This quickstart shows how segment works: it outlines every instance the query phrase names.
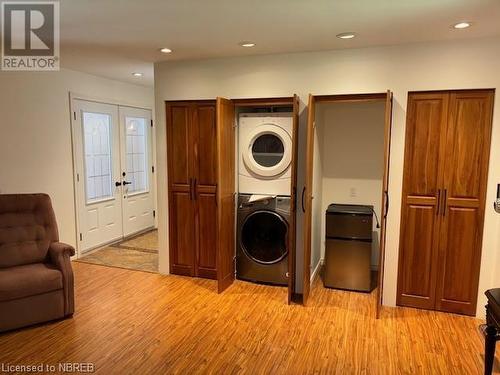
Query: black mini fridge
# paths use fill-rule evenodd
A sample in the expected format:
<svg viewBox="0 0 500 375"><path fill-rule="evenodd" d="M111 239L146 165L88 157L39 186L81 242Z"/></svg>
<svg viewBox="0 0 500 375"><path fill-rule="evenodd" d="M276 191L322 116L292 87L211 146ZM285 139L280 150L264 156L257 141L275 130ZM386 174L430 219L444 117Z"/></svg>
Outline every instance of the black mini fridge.
<svg viewBox="0 0 500 375"><path fill-rule="evenodd" d="M372 248L375 242L372 237L373 229L373 206L359 205L331 204L326 211L326 236L325 261L323 279L325 287L366 292L372 291L375 286L375 278L371 270L371 262Z"/></svg>

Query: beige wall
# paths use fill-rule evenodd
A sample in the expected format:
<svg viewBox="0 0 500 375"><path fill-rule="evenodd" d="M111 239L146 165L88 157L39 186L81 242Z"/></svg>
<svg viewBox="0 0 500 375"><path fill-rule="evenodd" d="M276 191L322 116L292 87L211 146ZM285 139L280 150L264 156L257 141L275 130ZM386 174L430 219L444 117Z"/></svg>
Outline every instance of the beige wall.
<svg viewBox="0 0 500 375"><path fill-rule="evenodd" d="M58 223L61 240L75 246L76 240L71 135L69 93L73 92L91 98L116 101L125 104L153 108L154 101L152 88L124 83L74 71L62 70L58 72L0 72L0 193L45 192L51 196Z"/></svg>
<svg viewBox="0 0 500 375"><path fill-rule="evenodd" d="M157 133L159 166L158 170L165 171L165 123L164 100L213 98L219 96L233 98L287 96L297 93L301 98L303 111L309 93L324 94L382 92L390 88L394 93L394 102L389 192L391 203L388 218L384 304L395 305L397 273L405 126L407 93L411 90L485 88L500 88L500 38L491 38L466 41L319 52L246 57L183 62L164 62L155 64L155 95L158 126ZM483 291L488 288L500 284L500 260L498 254L500 235L499 215L492 211L492 202L496 194L496 185L500 180L500 170L498 163L500 156L500 95L496 95L491 158L488 184L478 310L482 315ZM161 245L160 268L163 272L168 272L167 221L166 210L160 210L159 228ZM167 207L166 173L159 182L159 207ZM301 127L305 126L306 115L301 115Z"/></svg>
<svg viewBox="0 0 500 375"><path fill-rule="evenodd" d="M316 105L316 132L319 143L320 160L314 164L315 171L321 167L319 180L314 182L322 185L320 193L313 198L321 203L314 206L313 215L321 220L317 223L320 228L314 228L313 232L318 238L314 241L321 246L313 245L312 254L312 264L313 270L319 258L324 259L325 243L325 212L329 204L335 203L373 205L379 219L381 215L381 210L383 167L383 154L385 115L385 102L376 102L346 103L320 103ZM378 265L377 250L372 253L372 266ZM373 230L379 234L375 219ZM355 196L352 196L351 189L355 189ZM377 242L378 236L373 236Z"/></svg>

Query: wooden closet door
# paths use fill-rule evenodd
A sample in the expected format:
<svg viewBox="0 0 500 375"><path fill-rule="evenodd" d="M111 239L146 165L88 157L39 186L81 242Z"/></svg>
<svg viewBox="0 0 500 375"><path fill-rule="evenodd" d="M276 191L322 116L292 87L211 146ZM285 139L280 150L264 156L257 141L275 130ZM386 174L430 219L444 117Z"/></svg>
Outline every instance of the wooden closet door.
<svg viewBox="0 0 500 375"><path fill-rule="evenodd" d="M306 147L305 184L302 192L301 201L302 209L304 213L303 241L303 304L306 305L308 300L311 286L310 278L311 274L312 217L312 210L313 196L312 192L313 186L314 158L314 143L315 121L315 97L310 94L309 96Z"/></svg>
<svg viewBox="0 0 500 375"><path fill-rule="evenodd" d="M442 206L443 223L441 227L441 240L439 257L436 306L436 310L475 315L478 289L484 216L493 106L493 91L489 90L456 91L450 94L450 106L448 124L446 152L446 165L444 171L444 193Z"/></svg>
<svg viewBox="0 0 500 375"><path fill-rule="evenodd" d="M197 241L196 252L195 275L200 277L217 279L216 265L217 245L217 204L216 199L217 177L217 141L215 104L201 104L193 106L193 120L195 136L194 147L194 179L193 183L195 206L195 228Z"/></svg>
<svg viewBox="0 0 500 375"><path fill-rule="evenodd" d="M410 93L408 99L402 207L400 242L397 304L406 306L430 309L435 307L436 265L439 242L439 188L442 184L442 178L449 94L440 93Z"/></svg>
<svg viewBox="0 0 500 375"><path fill-rule="evenodd" d="M388 189L389 181L390 153L391 140L392 120L393 98L392 91L388 90L386 95L385 106L384 142L384 170L382 184L382 212L380 226L379 266L377 294L376 315L377 320L380 316L383 304L383 291L385 256L386 235L387 223L387 219L389 207L389 193Z"/></svg>
<svg viewBox="0 0 500 375"><path fill-rule="evenodd" d="M235 105L231 100L219 97L217 97L217 180L218 184L217 189L217 270L218 290L219 294L229 287L233 283L235 276L235 263L236 223L235 216L236 212L235 199L235 167Z"/></svg>
<svg viewBox="0 0 500 375"><path fill-rule="evenodd" d="M194 228L195 216L195 209L192 192L192 178L194 166L193 156L194 132L191 105L178 103L166 103L167 150L168 181L169 197L169 238L170 272L174 274L194 276L195 270L195 259L196 237Z"/></svg>

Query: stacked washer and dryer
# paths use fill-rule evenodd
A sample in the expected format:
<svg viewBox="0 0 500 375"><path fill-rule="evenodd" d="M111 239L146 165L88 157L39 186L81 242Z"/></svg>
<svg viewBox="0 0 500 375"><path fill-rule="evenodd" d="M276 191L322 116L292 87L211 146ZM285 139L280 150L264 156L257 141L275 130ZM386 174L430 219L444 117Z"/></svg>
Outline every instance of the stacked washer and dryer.
<svg viewBox="0 0 500 375"><path fill-rule="evenodd" d="M278 285L288 285L288 238L291 209L291 174L293 118L291 113L243 113L239 115L238 155L238 192L236 274L237 278L249 281Z"/></svg>

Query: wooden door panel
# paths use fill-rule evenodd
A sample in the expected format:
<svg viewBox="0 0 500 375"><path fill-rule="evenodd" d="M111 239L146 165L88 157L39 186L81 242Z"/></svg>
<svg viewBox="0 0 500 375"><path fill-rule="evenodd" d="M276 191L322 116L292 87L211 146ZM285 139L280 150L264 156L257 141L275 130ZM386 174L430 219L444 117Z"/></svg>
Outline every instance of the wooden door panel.
<svg viewBox="0 0 500 375"><path fill-rule="evenodd" d="M169 218L170 228L170 256L171 272L175 274L188 275L194 275L195 249L195 229L193 225L194 219L194 211L192 202L189 191L181 192L174 191L170 196L170 214Z"/></svg>
<svg viewBox="0 0 500 375"><path fill-rule="evenodd" d="M493 103L493 90L469 90L451 93L446 149L446 165L444 169L444 201L438 271L439 275L436 294L436 310L475 315L476 311L480 266L485 203L491 132Z"/></svg>
<svg viewBox="0 0 500 375"><path fill-rule="evenodd" d="M214 105L205 105L203 106L197 106L195 115L197 126L197 137L194 154L197 161L197 185L204 185L215 186L217 183L217 143L215 107Z"/></svg>
<svg viewBox="0 0 500 375"><path fill-rule="evenodd" d="M220 293L226 289L233 283L235 275L235 224L236 226L235 215L235 129L234 125L235 117L235 110L234 103L230 100L223 98L217 98L217 184L217 269L218 291Z"/></svg>
<svg viewBox="0 0 500 375"><path fill-rule="evenodd" d="M442 143L442 130L446 124L448 101L448 95L440 93L434 94L410 94L409 99L407 122L405 157L405 175L404 177L405 195L424 196L435 196L438 185L440 152Z"/></svg>
<svg viewBox="0 0 500 375"><path fill-rule="evenodd" d="M217 209L216 194L198 193L196 198L197 210L197 231L199 240L196 267L196 272L197 276L215 279L217 278L216 267L217 243Z"/></svg>
<svg viewBox="0 0 500 375"><path fill-rule="evenodd" d="M189 107L184 105L167 105L167 146L169 149L169 183L173 185L180 184L189 185L190 171L190 136L189 132L190 114Z"/></svg>
<svg viewBox="0 0 500 375"><path fill-rule="evenodd" d="M309 94L308 114L306 148L305 180L305 184L303 193L305 208L304 212L303 255L303 304L306 305L309 296L310 288L311 263L312 219L312 204L313 196L312 191L313 187L314 159L314 139L315 117L315 97Z"/></svg>
<svg viewBox="0 0 500 375"><path fill-rule="evenodd" d="M448 103L450 96L446 93L410 93L408 99L408 112L407 116L405 149L400 246L398 274L398 292L397 301L400 305L430 309L434 308L435 303L436 263L439 245L439 231L440 221L439 213L441 198L442 173L444 165Z"/></svg>
<svg viewBox="0 0 500 375"><path fill-rule="evenodd" d="M435 205L421 205L411 204L407 206L405 214L404 230L401 234L402 248L400 255L400 259L398 287L398 304L415 307L426 308L434 308L434 297L435 281L434 275L435 271L433 264L435 260L437 250L435 245L437 233L435 229L435 224L438 217L436 212Z"/></svg>
<svg viewBox="0 0 500 375"><path fill-rule="evenodd" d="M445 173L445 186L449 198L472 198L479 199L481 194L481 187L484 180L483 175L487 173L483 166L488 159L490 153L485 153L484 148L489 149L489 141L491 124L488 120L491 112L491 105L483 93L452 93L450 103L450 118L448 128L447 155L447 167Z"/></svg>
<svg viewBox="0 0 500 375"><path fill-rule="evenodd" d="M296 246L297 200L297 182L298 160L298 142L300 101L298 96L294 95L293 104L293 122L292 145L291 177L291 211L288 240L289 251L288 262L288 304L291 303L295 295L296 271Z"/></svg>
<svg viewBox="0 0 500 375"><path fill-rule="evenodd" d="M392 119L393 96L391 91L389 89L387 92L385 107L384 142L384 171L382 185L382 213L380 229L379 267L378 274L377 300L376 311L376 318L379 319L383 303L383 287L384 275L385 255L386 233L387 218L389 206L389 194L388 190L389 180L390 150L391 141Z"/></svg>
<svg viewBox="0 0 500 375"><path fill-rule="evenodd" d="M443 287L438 289L437 309L448 311L466 313L470 308L471 300L476 298L477 294L473 288L477 289L476 270L481 253L479 233L479 217L477 208L469 208L451 207L446 211L447 219L441 234L443 241L440 277L440 283ZM453 305L458 305L458 310L453 309ZM475 303L474 309L471 314L475 313Z"/></svg>

